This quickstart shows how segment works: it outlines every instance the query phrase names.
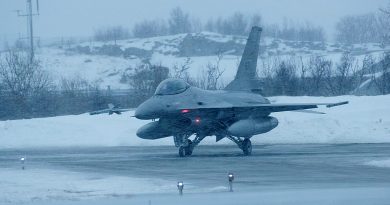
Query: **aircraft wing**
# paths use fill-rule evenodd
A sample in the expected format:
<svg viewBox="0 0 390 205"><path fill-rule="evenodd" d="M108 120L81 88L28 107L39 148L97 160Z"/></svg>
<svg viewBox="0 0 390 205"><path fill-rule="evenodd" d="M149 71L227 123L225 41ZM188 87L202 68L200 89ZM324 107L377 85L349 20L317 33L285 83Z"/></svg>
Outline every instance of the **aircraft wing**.
<svg viewBox="0 0 390 205"><path fill-rule="evenodd" d="M209 106L189 108L189 107L184 108L182 109L195 110L223 110L227 109L244 110L242 111L248 110L252 110L268 112L275 112L292 111L296 111L310 109L317 108L322 105L328 107L328 108L342 105L350 103L347 101L342 101L344 102L332 103L283 103L261 104L246 105L236 106L230 106L226 105L220 106Z"/></svg>
<svg viewBox="0 0 390 205"><path fill-rule="evenodd" d="M332 103L300 103L302 104L296 103L298 104L290 103L278 103L270 104L256 105L252 107L248 107L248 108L252 108L258 110L262 110L268 112L275 112L292 111L303 110L317 108L322 105L326 106L327 108L348 104L348 101L342 101L344 102Z"/></svg>

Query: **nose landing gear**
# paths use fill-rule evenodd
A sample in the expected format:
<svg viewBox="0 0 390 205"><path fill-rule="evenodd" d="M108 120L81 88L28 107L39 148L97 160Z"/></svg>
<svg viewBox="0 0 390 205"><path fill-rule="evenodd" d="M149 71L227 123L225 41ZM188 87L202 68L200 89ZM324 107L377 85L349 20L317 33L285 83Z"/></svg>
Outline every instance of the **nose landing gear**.
<svg viewBox="0 0 390 205"><path fill-rule="evenodd" d="M192 155L193 149L194 147L192 141L189 139L187 139L181 146L180 144L179 151L179 156L182 157L188 156Z"/></svg>
<svg viewBox="0 0 390 205"><path fill-rule="evenodd" d="M199 134L198 133L192 142L190 139L187 138L189 137L188 135L186 140L184 137L181 144L178 144L179 150L179 156L182 157L188 156L192 155L194 148L206 137L204 136ZM175 141L176 143L176 140Z"/></svg>

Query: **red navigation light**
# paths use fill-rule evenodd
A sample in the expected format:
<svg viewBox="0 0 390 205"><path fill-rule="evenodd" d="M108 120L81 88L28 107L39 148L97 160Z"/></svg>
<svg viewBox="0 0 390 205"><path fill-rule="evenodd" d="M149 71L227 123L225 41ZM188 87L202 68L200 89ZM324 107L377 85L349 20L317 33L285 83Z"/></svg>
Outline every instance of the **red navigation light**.
<svg viewBox="0 0 390 205"><path fill-rule="evenodd" d="M182 112L180 113L187 113L191 111L188 109L184 109L180 111Z"/></svg>

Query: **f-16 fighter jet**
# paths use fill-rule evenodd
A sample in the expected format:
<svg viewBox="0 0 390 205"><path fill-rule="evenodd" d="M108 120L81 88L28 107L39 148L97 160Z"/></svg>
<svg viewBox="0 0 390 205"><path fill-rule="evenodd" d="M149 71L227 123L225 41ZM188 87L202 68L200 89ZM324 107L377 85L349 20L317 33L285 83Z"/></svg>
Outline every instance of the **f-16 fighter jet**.
<svg viewBox="0 0 390 205"><path fill-rule="evenodd" d="M260 94L261 83L256 74L256 69L259 50L260 37L262 29L259 27L253 27L251 31L248 39L234 80L227 85L225 89L216 91L204 90L192 86L180 79L167 79L161 82L152 97L141 104L135 111L135 117L142 120L154 120L137 130L137 136L144 139L153 140L173 136L175 146L179 148L179 157L190 156L197 145L204 139L209 136L216 136L216 141L226 138L236 143L245 155L250 155L252 151L251 137L268 132L278 126L278 120L270 115L275 112L292 111L299 111L309 109L316 108L320 105L331 107L349 103L348 102L328 103L303 103L299 104L283 103L274 104Z"/></svg>

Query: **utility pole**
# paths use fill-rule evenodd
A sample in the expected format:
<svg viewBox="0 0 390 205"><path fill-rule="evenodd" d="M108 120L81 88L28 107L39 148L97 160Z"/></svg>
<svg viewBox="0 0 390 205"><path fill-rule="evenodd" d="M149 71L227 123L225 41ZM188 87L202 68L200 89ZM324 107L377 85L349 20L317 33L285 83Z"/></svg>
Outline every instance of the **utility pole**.
<svg viewBox="0 0 390 205"><path fill-rule="evenodd" d="M32 4L32 0L26 0L26 14L20 14L20 10L17 10L17 15L23 17L27 17L27 21L28 27L27 32L29 36L28 39L29 39L30 47L29 45L30 53L30 62L32 62L34 57L34 44L33 25L33 16L39 15L39 4L38 0L36 0L36 7L37 11L34 15L33 13Z"/></svg>
<svg viewBox="0 0 390 205"><path fill-rule="evenodd" d="M30 43L30 62L32 62L34 55L34 48L33 31L33 25L32 8L32 4L31 0L27 0L28 10L29 17L28 15L29 22L29 27Z"/></svg>

